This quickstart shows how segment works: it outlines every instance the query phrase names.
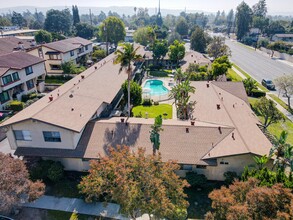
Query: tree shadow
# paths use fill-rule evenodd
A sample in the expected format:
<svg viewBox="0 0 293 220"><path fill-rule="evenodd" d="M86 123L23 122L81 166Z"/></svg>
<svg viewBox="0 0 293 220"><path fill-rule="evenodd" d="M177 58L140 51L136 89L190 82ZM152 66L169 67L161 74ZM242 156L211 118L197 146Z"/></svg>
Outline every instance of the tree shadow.
<svg viewBox="0 0 293 220"><path fill-rule="evenodd" d="M125 123L117 122L114 128L106 128L104 134L104 139L103 137L104 144L103 148L106 155L109 155L108 147L112 147L117 150L117 146L123 146L134 147L140 134L141 128L141 124L131 124L127 122Z"/></svg>

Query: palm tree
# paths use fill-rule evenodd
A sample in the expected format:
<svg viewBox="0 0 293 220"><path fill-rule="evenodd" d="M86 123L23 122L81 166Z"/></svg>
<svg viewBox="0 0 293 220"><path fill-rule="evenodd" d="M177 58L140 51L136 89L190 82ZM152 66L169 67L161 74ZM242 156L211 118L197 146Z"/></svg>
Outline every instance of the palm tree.
<svg viewBox="0 0 293 220"><path fill-rule="evenodd" d="M125 44L121 44L121 49L118 49L115 53L117 56L114 61L114 64L120 64L120 67L119 72L122 72L124 68L125 69L128 76L128 117L130 117L130 110L131 112L130 103L130 82L132 78L132 72L133 68L132 67L132 63L138 61L142 59L142 56L136 53L139 48L138 46L135 50L133 44L127 43L123 43Z"/></svg>
<svg viewBox="0 0 293 220"><path fill-rule="evenodd" d="M269 158L266 156L268 155L264 155L260 157L256 156L253 157L253 158L258 167L259 170L262 170L265 164L268 162Z"/></svg>
<svg viewBox="0 0 293 220"><path fill-rule="evenodd" d="M277 165L277 167L284 171L288 166L292 172L293 168L293 146L287 143L287 138L288 134L286 131L282 131L279 138L277 139L276 140L270 152L270 156L275 156L274 162L274 166Z"/></svg>
<svg viewBox="0 0 293 220"><path fill-rule="evenodd" d="M157 150L159 150L160 144L160 131L163 131L162 126L162 115L160 115L155 118L155 120L154 125L151 126L152 130L150 132L150 139L153 144L153 155L155 155Z"/></svg>

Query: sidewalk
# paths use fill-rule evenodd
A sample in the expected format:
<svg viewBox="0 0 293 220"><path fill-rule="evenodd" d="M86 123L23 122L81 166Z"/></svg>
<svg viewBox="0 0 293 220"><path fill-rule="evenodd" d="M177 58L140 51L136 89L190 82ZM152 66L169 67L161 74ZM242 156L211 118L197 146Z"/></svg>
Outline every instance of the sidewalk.
<svg viewBox="0 0 293 220"><path fill-rule="evenodd" d="M285 115L289 120L293 122L293 115L284 108L278 103L274 100L268 95L266 95L266 99L267 98L271 100L274 101L275 105L276 104L277 109ZM234 67L231 68L241 77L241 78L246 79L246 76L245 76L239 71ZM266 93L269 94L271 93Z"/></svg>
<svg viewBox="0 0 293 220"><path fill-rule="evenodd" d="M114 219L128 220L130 218L126 218L119 214L120 206L120 205L112 203L108 203L106 206L104 203L86 203L81 199L71 198L67 198L63 197L59 198L51 196L42 196L42 197L33 202L24 204L21 206L26 207L44 209L63 211L73 213L74 209L80 214L84 214L94 216L100 216L109 218Z"/></svg>

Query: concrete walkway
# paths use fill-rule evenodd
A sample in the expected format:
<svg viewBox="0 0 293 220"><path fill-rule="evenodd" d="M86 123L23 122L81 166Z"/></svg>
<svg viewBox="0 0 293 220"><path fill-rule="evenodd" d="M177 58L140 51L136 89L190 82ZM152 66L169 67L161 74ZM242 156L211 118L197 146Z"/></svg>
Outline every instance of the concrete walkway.
<svg viewBox="0 0 293 220"><path fill-rule="evenodd" d="M31 203L26 203L21 206L26 207L43 209L56 210L60 211L71 212L71 213L75 210L80 214L84 214L94 216L100 216L109 218L114 219L118 219L127 220L130 218L126 218L119 214L120 206L121 205L110 203L109 202L106 206L104 203L85 203L82 199L70 198L65 198L63 197L59 198L51 196L42 196L42 197Z"/></svg>
<svg viewBox="0 0 293 220"><path fill-rule="evenodd" d="M269 96L270 93L267 93L266 98L267 98L275 102L277 109L285 115L289 120L293 122L293 115L288 111L284 108L282 106ZM242 78L245 79L248 77L245 76L239 71L234 67L231 68Z"/></svg>

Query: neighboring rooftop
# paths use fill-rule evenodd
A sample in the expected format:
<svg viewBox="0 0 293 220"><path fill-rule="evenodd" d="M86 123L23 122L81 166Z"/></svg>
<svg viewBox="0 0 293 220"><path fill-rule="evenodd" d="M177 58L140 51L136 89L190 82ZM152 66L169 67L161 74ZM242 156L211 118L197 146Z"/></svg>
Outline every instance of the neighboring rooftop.
<svg viewBox="0 0 293 220"><path fill-rule="evenodd" d="M24 51L28 49L34 48L35 46L35 42L31 42L26 40L22 40L16 37L2 37L4 38L0 38L0 55L3 54L12 53L10 52L22 50Z"/></svg>
<svg viewBox="0 0 293 220"><path fill-rule="evenodd" d="M75 38L70 38L62 40L49 43L45 44L42 45L44 46L54 50L64 53L68 52L72 50L78 49L79 47L87 45L92 44L92 42L83 38L79 37L73 37Z"/></svg>
<svg viewBox="0 0 293 220"><path fill-rule="evenodd" d="M189 65L189 64L193 63L194 64L198 64L200 66L210 65L211 63L211 61L202 54L198 52L191 50L187 52L186 51L185 56L182 62L180 62L184 64L181 67L183 72L185 72Z"/></svg>
<svg viewBox="0 0 293 220"><path fill-rule="evenodd" d="M31 66L45 61L41 58L28 54L24 52L18 51L20 52L13 52L8 54L0 55L0 76L1 76L6 73L9 69L14 69L19 70L29 66Z"/></svg>
<svg viewBox="0 0 293 220"><path fill-rule="evenodd" d="M38 31L39 30L29 29L21 29L19 30L3 31L3 34L1 31L0 33L2 37L9 36L14 36L21 35L32 34Z"/></svg>

